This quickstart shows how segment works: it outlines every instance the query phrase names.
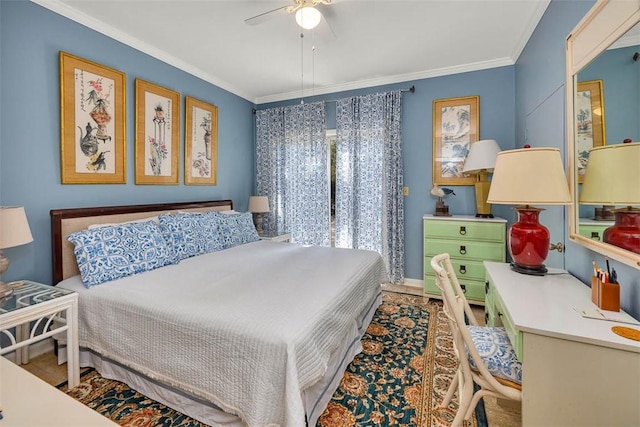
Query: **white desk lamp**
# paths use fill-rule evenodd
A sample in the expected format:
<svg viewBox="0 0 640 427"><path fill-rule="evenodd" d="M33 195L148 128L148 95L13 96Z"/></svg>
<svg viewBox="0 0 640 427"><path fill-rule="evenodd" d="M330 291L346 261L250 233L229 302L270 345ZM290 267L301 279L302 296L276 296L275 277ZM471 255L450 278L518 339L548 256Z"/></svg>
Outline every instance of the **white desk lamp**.
<svg viewBox="0 0 640 427"><path fill-rule="evenodd" d="M487 203L487 199L490 188L490 183L488 180L488 173L493 172L497 155L501 150L498 144L495 140L482 140L471 143L469 151L465 160L462 173L475 174L477 178L475 185L476 207L476 217L489 218L493 218L491 211L491 204Z"/></svg>

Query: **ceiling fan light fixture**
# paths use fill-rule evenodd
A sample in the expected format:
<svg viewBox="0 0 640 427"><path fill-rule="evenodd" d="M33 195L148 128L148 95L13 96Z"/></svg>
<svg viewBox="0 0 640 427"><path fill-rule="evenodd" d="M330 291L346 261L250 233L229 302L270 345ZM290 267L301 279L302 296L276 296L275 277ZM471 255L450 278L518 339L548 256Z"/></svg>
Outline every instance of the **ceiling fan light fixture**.
<svg viewBox="0 0 640 427"><path fill-rule="evenodd" d="M313 7L309 6L305 6L297 10L295 17L296 21L300 27L304 28L309 30L314 28L320 23L322 16L318 10Z"/></svg>

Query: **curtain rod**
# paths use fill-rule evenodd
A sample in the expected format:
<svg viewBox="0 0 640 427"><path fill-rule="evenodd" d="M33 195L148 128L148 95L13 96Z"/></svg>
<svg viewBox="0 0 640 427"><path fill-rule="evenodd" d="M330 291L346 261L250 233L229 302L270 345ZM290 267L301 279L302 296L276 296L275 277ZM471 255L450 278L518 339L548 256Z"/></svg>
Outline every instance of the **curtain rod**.
<svg viewBox="0 0 640 427"><path fill-rule="evenodd" d="M415 85L413 85L407 89L403 89L399 91L402 93L407 93L405 92L415 93L416 90ZM326 103L329 102L334 102L338 101L334 99L332 100L322 100ZM253 110L252 108L252 114L256 115L257 109L254 108Z"/></svg>

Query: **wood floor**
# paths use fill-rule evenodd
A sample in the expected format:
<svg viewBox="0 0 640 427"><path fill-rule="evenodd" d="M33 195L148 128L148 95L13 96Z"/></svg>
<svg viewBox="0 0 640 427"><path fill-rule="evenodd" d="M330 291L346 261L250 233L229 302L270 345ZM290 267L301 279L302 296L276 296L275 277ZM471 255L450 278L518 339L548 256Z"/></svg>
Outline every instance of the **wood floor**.
<svg viewBox="0 0 640 427"><path fill-rule="evenodd" d="M489 427L517 427L521 426L521 410L520 405L516 402L499 400L491 397L485 397L484 399ZM22 367L52 385L58 385L67 379L67 369L66 365L57 365L56 356L52 352L32 358L28 364L22 365ZM418 295L422 294L421 288L407 286L385 285L386 290ZM479 322L484 323L484 307L473 306L474 311Z"/></svg>

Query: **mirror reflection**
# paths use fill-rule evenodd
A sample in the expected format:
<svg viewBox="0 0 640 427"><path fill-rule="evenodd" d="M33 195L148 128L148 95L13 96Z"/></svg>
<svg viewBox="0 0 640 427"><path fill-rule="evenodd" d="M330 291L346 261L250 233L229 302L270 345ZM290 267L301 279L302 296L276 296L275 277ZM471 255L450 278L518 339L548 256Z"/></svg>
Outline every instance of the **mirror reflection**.
<svg viewBox="0 0 640 427"><path fill-rule="evenodd" d="M628 209L628 205L609 204L595 205L592 201L580 201L585 174L589 159L589 150L598 147L640 141L640 24L638 24L578 73L574 110L576 122L575 149L578 189L574 201L579 212L578 231L580 235L599 242L604 242L605 229L610 228L609 237L617 215L614 210ZM608 243L613 244L636 253L640 253L640 241L624 245L608 238ZM606 165L612 173L620 172L621 165ZM619 198L608 198L603 200L622 200ZM636 229L640 224L630 224ZM640 183L628 183L637 187ZM625 198L625 204L631 202Z"/></svg>

